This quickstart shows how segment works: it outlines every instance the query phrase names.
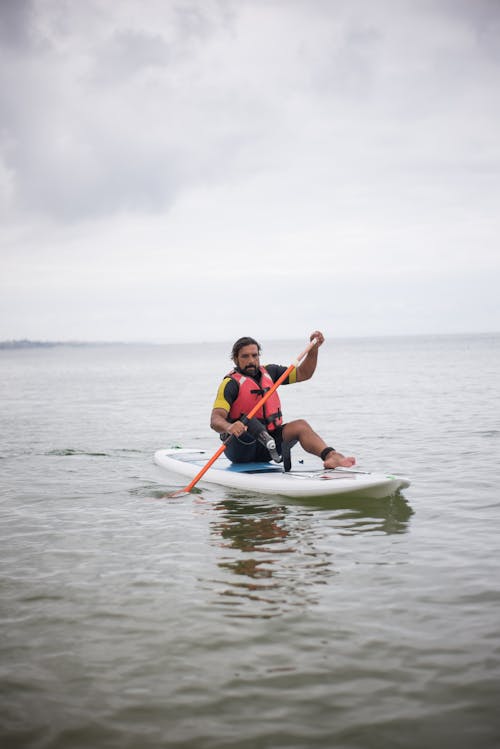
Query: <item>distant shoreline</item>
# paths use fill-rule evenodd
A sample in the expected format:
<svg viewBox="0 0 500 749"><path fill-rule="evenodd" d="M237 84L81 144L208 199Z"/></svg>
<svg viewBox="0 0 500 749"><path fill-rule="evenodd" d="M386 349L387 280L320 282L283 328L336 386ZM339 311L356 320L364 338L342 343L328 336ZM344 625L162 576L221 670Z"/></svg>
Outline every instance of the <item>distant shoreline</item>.
<svg viewBox="0 0 500 749"><path fill-rule="evenodd" d="M214 344L223 343L227 344L229 340L195 341L113 341L80 341L76 340L58 341L22 339L0 340L0 350L13 350L67 347L94 347L138 345L143 346L161 346L170 345L177 346L213 343ZM419 333L397 334L382 334L366 336L337 336L336 341L355 341L403 339L409 339L416 340L426 338L461 338L499 336L500 331L477 331L475 332L447 333ZM294 340L295 342L299 339L290 339L279 339L280 344ZM276 343L278 339L261 339L270 342Z"/></svg>
<svg viewBox="0 0 500 749"><path fill-rule="evenodd" d="M43 341L35 340L22 339L16 340L0 341L0 349L20 349L43 348L51 348L63 346L78 347L96 346L117 345L127 345L121 342L101 342L69 341Z"/></svg>

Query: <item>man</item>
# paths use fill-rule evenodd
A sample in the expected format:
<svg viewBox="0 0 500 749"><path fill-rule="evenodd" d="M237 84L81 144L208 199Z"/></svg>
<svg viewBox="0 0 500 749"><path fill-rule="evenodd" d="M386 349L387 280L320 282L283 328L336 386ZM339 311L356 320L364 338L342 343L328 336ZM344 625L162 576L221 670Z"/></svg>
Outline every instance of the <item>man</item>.
<svg viewBox="0 0 500 749"><path fill-rule="evenodd" d="M287 368L273 364L263 367L260 363L260 345L253 338L245 337L237 340L232 348L232 357L235 367L228 373L219 387L212 411L210 425L225 441L231 434L234 438L228 442L225 453L232 462L239 463L274 460L280 463L282 454L289 454L289 448L298 441L304 450L321 458L325 468L352 467L356 462L354 457L346 457L329 446L311 427L304 419L283 423L278 392L274 393L252 419L248 420L245 416ZM310 379L314 373L317 365L318 349L324 342L324 336L319 330L310 335L311 342L314 338L317 342L295 370L284 380L283 384L290 384ZM285 459L285 468L289 470L289 461Z"/></svg>

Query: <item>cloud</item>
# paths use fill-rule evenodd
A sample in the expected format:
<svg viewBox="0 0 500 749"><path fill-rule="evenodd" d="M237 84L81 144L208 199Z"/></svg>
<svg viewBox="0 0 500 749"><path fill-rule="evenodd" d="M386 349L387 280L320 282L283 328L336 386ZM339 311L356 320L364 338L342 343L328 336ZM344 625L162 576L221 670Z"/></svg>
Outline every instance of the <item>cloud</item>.
<svg viewBox="0 0 500 749"><path fill-rule="evenodd" d="M25 47L29 41L30 23L33 11L32 6L33 0L3 0L0 12L0 40L6 48Z"/></svg>
<svg viewBox="0 0 500 749"><path fill-rule="evenodd" d="M200 8L178 10L176 5L123 3L119 15L102 3L87 3L87 15L82 19L82 6L74 13L68 4L36 2L22 5L17 12L9 2L7 20L17 31L14 42L3 55L1 80L3 121L1 143L4 169L14 178L15 207L70 220L106 215L118 210L165 210L185 182L210 169L219 149L215 141L204 152L188 134L197 116L192 95L180 81L190 48L195 55L196 40L209 33L211 23L204 24ZM181 68L172 69L172 58Z"/></svg>
<svg viewBox="0 0 500 749"><path fill-rule="evenodd" d="M186 285L204 302L234 299L245 278L258 290L260 276L277 295L270 303L273 315L280 314L280 291L285 283L297 295L300 280L311 273L325 278L325 286L311 281L296 303L328 312L320 301L335 287L338 316L358 293L360 274L373 279L364 289L370 311L384 297L386 326L395 314L384 279L415 277L415 295L397 299L411 328L410 297L419 309L421 280L426 274L444 284L447 269L461 274L473 264L479 274L498 275L498 201L500 194L500 153L498 146L500 64L496 42L498 19L495 2L389 2L306 0L167 0L71 3L55 0L1 4L0 15L5 43L0 46L0 201L3 289L16 289L17 298L45 300L50 320L64 320L67 288L82 302L92 297L102 313L108 298L125 310L120 289L140 289L141 313L132 325L150 331L149 307L168 317L179 302L178 289ZM8 324L44 318L39 312L21 311L10 295L11 305L4 308ZM443 319L454 308L452 303L438 308ZM457 280L445 293L451 296L463 287ZM161 286L165 291L162 304L155 304ZM254 314L253 304L244 312L237 319Z"/></svg>
<svg viewBox="0 0 500 749"><path fill-rule="evenodd" d="M3 163L13 182L16 207L72 221L122 211L166 211L190 185L227 182L241 174L281 169L291 158L317 172L319 161L330 165L334 176L384 180L395 169L413 174L425 159L434 163L462 159L465 135L474 147L467 159L486 158L492 143L484 142L485 126L476 126L486 105L471 78L487 71L488 50L479 45L486 32L479 21L469 29L456 14L436 20L436 12L389 15L387 4L355 3L351 11L345 3L201 3L139 3L127 0L119 8L97 1L79 7L53 2L7 3L6 17L15 42L3 57ZM443 131L451 112L461 117L468 99L478 115L450 133ZM477 17L484 19L491 6L480 3Z"/></svg>

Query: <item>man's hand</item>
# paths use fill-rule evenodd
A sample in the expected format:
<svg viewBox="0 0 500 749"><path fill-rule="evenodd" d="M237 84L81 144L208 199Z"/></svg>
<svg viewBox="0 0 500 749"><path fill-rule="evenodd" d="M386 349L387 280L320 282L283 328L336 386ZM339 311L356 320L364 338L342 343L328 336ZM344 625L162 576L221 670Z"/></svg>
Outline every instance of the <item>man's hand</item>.
<svg viewBox="0 0 500 749"><path fill-rule="evenodd" d="M230 424L229 428L225 429L226 432L236 437L240 437L247 429L247 425L246 427L241 421L237 421Z"/></svg>
<svg viewBox="0 0 500 749"><path fill-rule="evenodd" d="M316 347L317 347L321 346L324 342L324 337L321 331L316 331L310 334L310 341L316 339Z"/></svg>

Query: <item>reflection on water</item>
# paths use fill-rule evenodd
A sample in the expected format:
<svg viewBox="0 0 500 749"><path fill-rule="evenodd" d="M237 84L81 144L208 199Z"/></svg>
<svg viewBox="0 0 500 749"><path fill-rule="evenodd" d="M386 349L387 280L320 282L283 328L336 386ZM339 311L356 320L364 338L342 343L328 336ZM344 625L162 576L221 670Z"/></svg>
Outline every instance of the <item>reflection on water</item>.
<svg viewBox="0 0 500 749"><path fill-rule="evenodd" d="M334 521L340 532L351 535L369 532L376 532L388 534L399 534L406 533L409 519L414 512L402 495L397 494L392 497L381 499L346 499L339 498L333 501L329 499L315 501L314 507L318 509L328 509L334 512L330 517Z"/></svg>
<svg viewBox="0 0 500 749"><path fill-rule="evenodd" d="M264 500L257 502L232 495L212 506L218 516L210 523L214 541L219 553L217 563L223 575L216 583L216 590L221 596L218 602L227 608L227 616L258 617L272 617L300 606L309 605L316 601L315 586L333 573L330 552L315 548L309 520L306 513L291 511L285 506Z"/></svg>
<svg viewBox="0 0 500 749"><path fill-rule="evenodd" d="M219 603L227 607L228 616L261 617L272 617L299 607L316 603L322 586L337 573L334 567L334 544L331 537L375 532L384 535L405 532L413 511L401 496L380 500L330 500L324 503L326 508L298 505L295 501L282 499L279 505L272 499L255 500L235 493L211 506L216 518L209 524L218 553L217 564L223 575L222 579L211 582L220 596ZM259 606L249 604L259 602Z"/></svg>

